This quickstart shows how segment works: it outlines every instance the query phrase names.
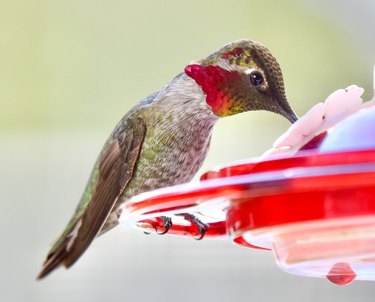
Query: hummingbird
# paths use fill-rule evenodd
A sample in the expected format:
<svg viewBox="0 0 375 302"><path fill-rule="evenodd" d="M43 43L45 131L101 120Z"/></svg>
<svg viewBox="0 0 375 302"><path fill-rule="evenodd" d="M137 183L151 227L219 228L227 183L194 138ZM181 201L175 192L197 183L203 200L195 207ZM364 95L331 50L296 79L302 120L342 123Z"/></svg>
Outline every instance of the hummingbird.
<svg viewBox="0 0 375 302"><path fill-rule="evenodd" d="M191 63L169 83L158 91L145 98L132 108L119 122L106 142L93 168L92 172L78 206L66 228L50 250L37 279L43 278L60 265L68 268L76 262L95 238L117 225L117 211L122 204L135 195L160 188L190 182L205 159L209 148L213 127L220 118L252 110L266 110L283 116L293 123L298 119L286 99L282 71L277 61L268 49L260 43L249 40L239 40L228 44L207 57ZM188 214L184 218L196 224L203 237L207 229L205 224ZM161 216L166 232L172 225L172 220Z"/></svg>

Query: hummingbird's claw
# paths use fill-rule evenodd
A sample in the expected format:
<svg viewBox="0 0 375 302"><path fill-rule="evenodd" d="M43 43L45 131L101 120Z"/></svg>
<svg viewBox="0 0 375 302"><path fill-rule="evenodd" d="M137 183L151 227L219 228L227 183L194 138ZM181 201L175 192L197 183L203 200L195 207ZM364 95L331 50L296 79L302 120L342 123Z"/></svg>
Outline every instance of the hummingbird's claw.
<svg viewBox="0 0 375 302"><path fill-rule="evenodd" d="M177 214L177 215L185 217L183 218L193 225L197 227L198 231L195 238L196 240L200 240L204 238L205 235L209 228L210 227L195 216L191 214L185 213L181 213L183 214Z"/></svg>
<svg viewBox="0 0 375 302"><path fill-rule="evenodd" d="M172 220L171 218L165 216L161 216L160 218L162 222L163 227L162 225L163 230L162 232L158 232L158 230L156 230L157 234L162 235L166 234L170 229L172 226L173 225Z"/></svg>

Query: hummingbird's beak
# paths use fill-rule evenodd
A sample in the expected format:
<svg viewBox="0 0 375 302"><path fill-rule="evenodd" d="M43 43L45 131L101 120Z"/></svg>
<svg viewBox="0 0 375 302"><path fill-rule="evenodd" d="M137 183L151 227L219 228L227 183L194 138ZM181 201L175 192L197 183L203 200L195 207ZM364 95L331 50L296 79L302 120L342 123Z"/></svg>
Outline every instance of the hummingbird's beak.
<svg viewBox="0 0 375 302"><path fill-rule="evenodd" d="M298 119L298 117L285 99L281 102L277 102L279 113L289 120L292 123L296 122Z"/></svg>
<svg viewBox="0 0 375 302"><path fill-rule="evenodd" d="M283 117L284 116L292 123L296 122L298 120L298 116L295 114L293 110L288 111L290 112L282 112Z"/></svg>

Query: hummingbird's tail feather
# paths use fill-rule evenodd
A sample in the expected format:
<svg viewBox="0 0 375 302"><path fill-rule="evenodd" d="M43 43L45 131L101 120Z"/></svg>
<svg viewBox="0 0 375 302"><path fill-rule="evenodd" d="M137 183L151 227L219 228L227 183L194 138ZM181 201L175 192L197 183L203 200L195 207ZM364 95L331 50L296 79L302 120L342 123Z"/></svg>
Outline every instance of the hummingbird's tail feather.
<svg viewBox="0 0 375 302"><path fill-rule="evenodd" d="M40 280L47 276L50 273L59 266L61 265L66 257L67 253L66 247L67 241L64 245L63 243L60 248L49 255L48 256L44 263L40 272L37 277L37 280Z"/></svg>
<svg viewBox="0 0 375 302"><path fill-rule="evenodd" d="M66 229L52 248L48 256L38 277L39 280L44 277L61 264L68 268L76 262L86 250L96 237L111 214L120 195L122 194L132 177L146 132L146 127L144 121L136 117L134 120L128 120L127 125L121 132L117 133L115 138L109 141L102 152L99 160L95 166L92 178L89 182L89 194L84 193L83 203L80 203L76 213Z"/></svg>
<svg viewBox="0 0 375 302"><path fill-rule="evenodd" d="M50 250L44 263L43 264L42 269L37 277L37 281L45 277L55 269L61 265L65 265L63 266L68 267L71 265L67 265L67 260L69 256L69 251L74 243L77 236L78 231L81 225L81 219L77 220L74 216L66 229L54 244Z"/></svg>

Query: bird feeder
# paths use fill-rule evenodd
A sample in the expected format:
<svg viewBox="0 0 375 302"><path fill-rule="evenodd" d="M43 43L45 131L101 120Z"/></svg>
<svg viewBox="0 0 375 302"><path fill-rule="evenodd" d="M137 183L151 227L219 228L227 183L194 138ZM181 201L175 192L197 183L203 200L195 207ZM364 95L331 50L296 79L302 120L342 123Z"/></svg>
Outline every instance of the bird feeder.
<svg viewBox="0 0 375 302"><path fill-rule="evenodd" d="M159 217L163 216L172 217L173 225L167 234L183 236L196 236L198 231L196 226L183 219L179 214L184 213L193 214L209 227L204 239L217 238L227 238L236 245L273 252L278 266L286 272L302 276L326 278L337 285L347 284L354 280L375 280L375 104L374 100L365 103L346 114L332 120L326 125L324 120L303 142L289 148L276 144L280 149L289 152L282 152L275 156L252 159L220 167L202 175L200 182L166 188L139 195L133 198L123 206L119 214L119 221L123 224L130 224L146 232L162 230L163 222ZM327 98L325 113L329 111L330 103ZM284 137L280 140L291 141Z"/></svg>

